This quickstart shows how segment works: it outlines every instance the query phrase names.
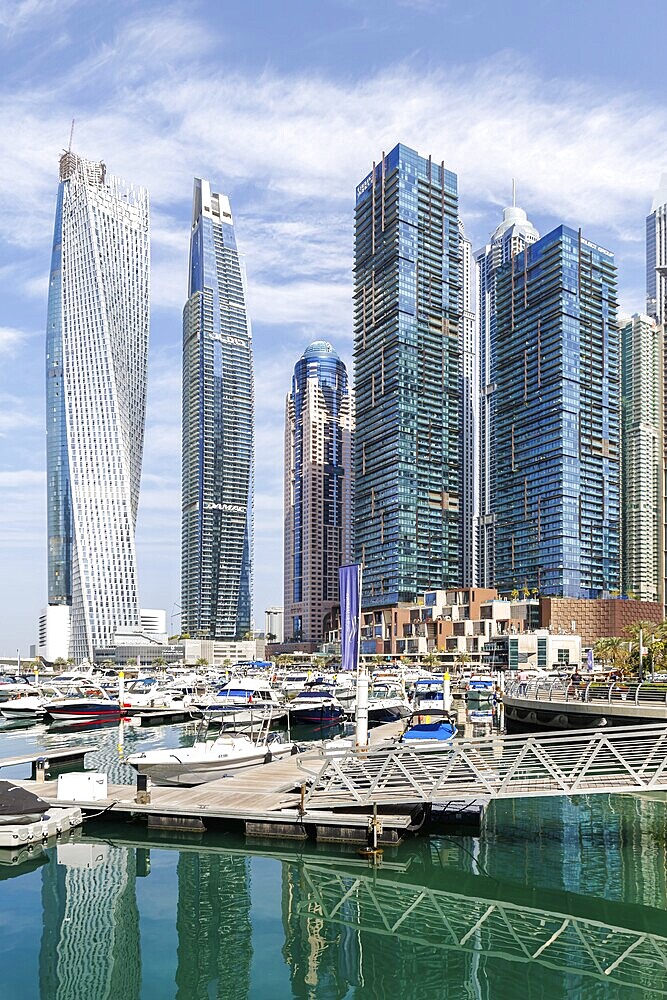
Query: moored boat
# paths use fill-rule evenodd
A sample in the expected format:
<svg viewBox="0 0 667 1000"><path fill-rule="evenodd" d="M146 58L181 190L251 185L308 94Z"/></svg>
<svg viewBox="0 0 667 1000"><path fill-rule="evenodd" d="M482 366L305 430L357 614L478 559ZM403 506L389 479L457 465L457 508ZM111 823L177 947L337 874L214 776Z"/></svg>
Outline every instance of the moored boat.
<svg viewBox="0 0 667 1000"><path fill-rule="evenodd" d="M66 697L56 698L46 703L46 712L48 716L57 721L113 719L119 719L122 713L121 707L118 701L113 699L99 687L89 686L71 690Z"/></svg>
<svg viewBox="0 0 667 1000"><path fill-rule="evenodd" d="M268 763L300 752L296 744L283 740L282 734L269 734L264 726L255 741L246 734L223 732L213 741L198 740L191 747L158 749L130 755L126 760L138 773L149 777L156 785L191 786L214 780L243 769Z"/></svg>
<svg viewBox="0 0 667 1000"><path fill-rule="evenodd" d="M290 719L292 723L301 724L333 725L339 722L343 716L344 710L339 700L328 690L317 688L302 690L291 702L289 706Z"/></svg>

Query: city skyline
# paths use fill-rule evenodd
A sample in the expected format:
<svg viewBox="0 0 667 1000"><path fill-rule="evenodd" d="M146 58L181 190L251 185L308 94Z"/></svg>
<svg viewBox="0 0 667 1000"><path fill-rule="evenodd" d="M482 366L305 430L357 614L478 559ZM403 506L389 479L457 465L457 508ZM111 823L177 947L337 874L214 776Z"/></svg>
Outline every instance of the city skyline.
<svg viewBox="0 0 667 1000"><path fill-rule="evenodd" d="M582 225L594 241L615 251L620 270L620 312L644 311L644 225L667 160L663 110L650 52L645 60L603 60L599 34L616 29L616 49L630 54L639 37L639 23L620 33L614 14L538 12L517 3L512 18L479 3L461 20L438 4L383 6L382 30L366 19L375 10L332 2L326 23L289 3L281 25L267 4L261 26L250 26L232 5L223 40L205 3L185 16L178 8L125 4L91 22L76 3L56 6L39 0L28 17L21 2L0 10L6 31L2 115L4 130L15 137L1 177L2 225L0 348L2 352L0 501L3 511L1 546L14 576L1 601L6 653L34 641L36 614L46 601L44 431L42 356L53 205L53 173L75 116L75 148L84 156L108 160L116 172L150 188L153 208L153 310L145 461L137 538L142 603L178 612L180 585L180 332L192 176L215 176L234 203L239 241L247 255L258 381L264 388L257 412L256 547L263 555L263 574L256 587L255 618L282 593L282 406L294 358L315 335L332 338L349 368L351 353L351 248L353 188L379 150L401 142L442 154L460 178L461 214L474 249L486 243L510 197L511 177L518 178L518 200L541 233L563 222ZM556 44L567 26L568 39L576 27L577 46ZM218 42L226 48L224 73L216 61ZM666 13L656 7L651 20L655 29ZM650 141L651 158L639 155Z"/></svg>

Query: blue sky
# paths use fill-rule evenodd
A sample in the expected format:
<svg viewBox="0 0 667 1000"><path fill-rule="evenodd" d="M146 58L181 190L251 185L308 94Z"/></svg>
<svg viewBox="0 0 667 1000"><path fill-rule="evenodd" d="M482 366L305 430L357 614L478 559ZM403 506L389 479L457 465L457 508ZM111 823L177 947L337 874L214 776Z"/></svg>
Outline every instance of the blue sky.
<svg viewBox="0 0 667 1000"><path fill-rule="evenodd" d="M0 518L0 653L29 647L46 594L43 363L47 285L59 156L75 117L74 150L87 157L106 161L109 171L150 188L153 268L149 399L138 545L142 605L176 611L179 600L180 498L180 346L193 175L205 176L232 200L240 249L245 253L255 342L257 406L255 601L257 623L262 626L264 606L282 602L282 442L284 401L294 363L310 339L328 337L350 363L352 330L351 277L354 188L380 154L401 140L458 172L462 216L475 248L483 244L499 219L516 175L519 202L542 233L564 221L617 253L622 310L644 309L644 221L667 158L664 58L667 10L665 1L471 0L225 0L177 4L117 0L114 4L68 0L0 0Z"/></svg>

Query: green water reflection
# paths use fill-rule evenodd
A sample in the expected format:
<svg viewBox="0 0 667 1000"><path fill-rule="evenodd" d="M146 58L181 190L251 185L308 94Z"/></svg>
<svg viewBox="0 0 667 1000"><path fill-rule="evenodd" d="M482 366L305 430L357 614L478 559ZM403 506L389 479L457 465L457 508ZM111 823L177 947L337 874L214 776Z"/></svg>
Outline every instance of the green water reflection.
<svg viewBox="0 0 667 1000"><path fill-rule="evenodd" d="M497 804L489 810L482 838L417 840L385 854L381 867L373 868L349 850L267 844L254 845L224 833L179 842L135 824L88 824L84 833L43 853L0 865L0 996L5 1000L103 1000L231 998L428 998L652 998L667 996L666 806L663 801L624 797L593 796L570 801L557 799Z"/></svg>

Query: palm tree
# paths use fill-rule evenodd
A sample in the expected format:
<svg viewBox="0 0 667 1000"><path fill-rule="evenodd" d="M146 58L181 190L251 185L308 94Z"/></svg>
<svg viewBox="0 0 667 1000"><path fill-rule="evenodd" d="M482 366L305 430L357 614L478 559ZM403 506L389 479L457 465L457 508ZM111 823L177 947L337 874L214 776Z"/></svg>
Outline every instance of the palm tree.
<svg viewBox="0 0 667 1000"><path fill-rule="evenodd" d="M199 666L208 666L209 662L207 658L203 657L199 657L196 661L196 665Z"/></svg>
<svg viewBox="0 0 667 1000"><path fill-rule="evenodd" d="M593 649L594 657L602 662L606 670L608 660L610 657L610 639L607 637L602 637L595 641Z"/></svg>
<svg viewBox="0 0 667 1000"><path fill-rule="evenodd" d="M610 637L605 640L607 653L607 658L615 670L623 673L627 668L630 656L629 648L629 643L625 640L619 637Z"/></svg>

